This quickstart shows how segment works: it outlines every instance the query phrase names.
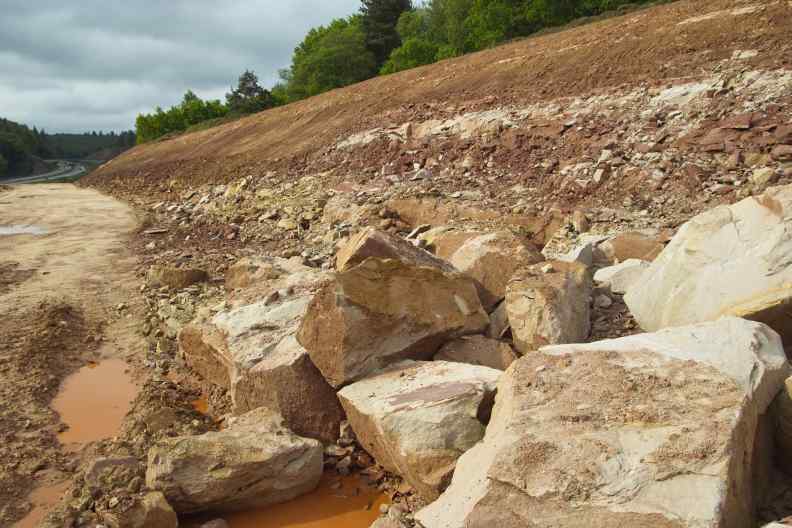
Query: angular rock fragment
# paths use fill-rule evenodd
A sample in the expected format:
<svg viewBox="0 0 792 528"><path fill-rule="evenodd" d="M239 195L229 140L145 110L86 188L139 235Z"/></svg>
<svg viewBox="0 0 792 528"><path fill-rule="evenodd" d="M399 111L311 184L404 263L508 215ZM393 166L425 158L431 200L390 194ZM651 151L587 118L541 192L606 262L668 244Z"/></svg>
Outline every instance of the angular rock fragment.
<svg viewBox="0 0 792 528"><path fill-rule="evenodd" d="M623 262L629 259L636 259L648 261L654 260L664 248L663 238L659 235L653 236L648 235L638 232L626 232L614 236L602 242L597 245L597 253L594 260L606 265L616 264Z"/></svg>
<svg viewBox="0 0 792 528"><path fill-rule="evenodd" d="M350 240L336 255L336 268L340 271L345 271L361 263L368 258L373 257L384 259L393 259L417 266L423 266L434 267L451 273L455 269L448 263L436 257L430 253L415 246L403 238L369 227L364 229L354 236Z"/></svg>
<svg viewBox="0 0 792 528"><path fill-rule="evenodd" d="M400 475L426 499L434 499L448 485L458 457L482 438L491 407L496 384L501 372L490 368L449 362L436 361L432 362L407 362L383 373L349 385L338 393L359 442L384 468Z"/></svg>
<svg viewBox="0 0 792 528"><path fill-rule="evenodd" d="M203 282L208 280L208 273L202 270L187 268L178 268L171 266L154 266L147 271L147 281L150 287L167 287L173 289L180 289L185 288L197 283Z"/></svg>
<svg viewBox="0 0 792 528"><path fill-rule="evenodd" d="M507 283L518 269L544 260L543 256L530 242L515 235L509 231L499 231L470 238L449 257L449 262L457 269L475 280L484 309L489 313L504 297Z"/></svg>
<svg viewBox="0 0 792 528"><path fill-rule="evenodd" d="M308 351L313 362L332 386L339 387L362 378L374 371L404 359L430 359L444 342L463 335L481 333L490 322L481 305L473 281L458 273L446 273L436 268L413 266L400 261L369 258L358 266L337 274L321 288L312 301L297 335L298 340Z"/></svg>
<svg viewBox="0 0 792 528"><path fill-rule="evenodd" d="M149 450L146 483L150 489L161 491L176 511L181 514L209 511L233 511L267 506L287 501L315 489L322 475L323 463L323 450L320 441L299 437L286 428L280 416L264 408L259 408L238 418L228 429L196 436L183 436L159 441Z"/></svg>
<svg viewBox="0 0 792 528"><path fill-rule="evenodd" d="M639 259L630 259L615 265L599 269L594 275L594 281L604 286L609 286L612 292L621 294L625 294L631 286L638 281L643 273L650 265L650 263Z"/></svg>
<svg viewBox="0 0 792 528"><path fill-rule="evenodd" d="M770 453L757 447L755 440L763 414L790 370L777 334L762 324L731 317L714 322L587 344L551 346L519 359L501 378L495 408L484 440L459 459L452 484L439 499L415 515L424 528L549 527L581 528L622 526L664 528L739 528L755 525L755 507L763 497L756 496L755 467Z"/></svg>
<svg viewBox="0 0 792 528"><path fill-rule="evenodd" d="M229 390L236 413L242 413L263 406L280 413L286 421L287 426L298 434L331 442L335 440L343 414L335 394L294 337L311 299L308 293L299 293L244 306L217 314L207 321L198 321L183 328L179 335L180 350L188 365L205 379Z"/></svg>
<svg viewBox="0 0 792 528"><path fill-rule="evenodd" d="M482 336L467 336L446 343L434 357L434 361L449 361L484 366L499 370L505 370L517 359L517 355L509 344Z"/></svg>
<svg viewBox="0 0 792 528"><path fill-rule="evenodd" d="M167 501L161 492L156 491L147 493L135 501L128 509L121 511L102 512L102 520L110 528L177 528L179 524L176 513Z"/></svg>
<svg viewBox="0 0 792 528"><path fill-rule="evenodd" d="M303 265L301 259L297 257L286 259L275 257L246 257L239 260L226 271L225 278L226 289L230 290L245 288L262 284L269 286L276 280L292 277L288 282L298 283L301 275L316 275L316 270ZM276 283L279 288L289 287L290 283Z"/></svg>
<svg viewBox="0 0 792 528"><path fill-rule="evenodd" d="M625 301L641 327L648 331L716 319L723 315L734 315L767 323L783 336L785 341L792 339L792 322L788 314L792 300L792 265L789 258L792 246L792 186L772 188L760 196L751 197L729 206L720 206L700 214L682 226L666 248L625 296Z"/></svg>
<svg viewBox="0 0 792 528"><path fill-rule="evenodd" d="M535 350L542 346L553 344L581 342L587 338L590 330L590 309L592 286L591 276L585 265L575 262L550 261L520 270L507 285L505 304L515 348L522 354Z"/></svg>

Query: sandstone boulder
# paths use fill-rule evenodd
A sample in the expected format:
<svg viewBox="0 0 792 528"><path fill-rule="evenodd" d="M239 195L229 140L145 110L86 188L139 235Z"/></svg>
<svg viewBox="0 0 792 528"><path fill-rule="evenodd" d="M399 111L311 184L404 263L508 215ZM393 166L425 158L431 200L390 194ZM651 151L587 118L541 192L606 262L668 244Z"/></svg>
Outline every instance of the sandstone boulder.
<svg viewBox="0 0 792 528"><path fill-rule="evenodd" d="M209 511L233 511L267 506L287 501L315 489L321 477L323 468L323 448L319 441L299 437L286 428L280 416L264 408L259 408L242 416L226 430L197 435L163 439L149 450L146 483L150 489L161 491L176 511L181 514Z"/></svg>
<svg viewBox="0 0 792 528"><path fill-rule="evenodd" d="M332 386L339 387L362 378L376 370L404 359L430 359L446 341L465 335L480 333L486 329L489 320L482 307L473 281L458 273L447 273L435 268L413 266L400 261L370 258L354 268L336 274L333 280L327 282L312 300L297 336L300 343L308 352L312 360Z"/></svg>
<svg viewBox="0 0 792 528"><path fill-rule="evenodd" d="M495 387L501 372L487 367L436 361L407 364L349 385L338 393L359 442L384 468L402 476L423 498L434 499L449 484L457 458L482 438L491 408Z"/></svg>
<svg viewBox="0 0 792 528"><path fill-rule="evenodd" d="M537 527L594 528L615 526L665 528L740 528L755 525L754 510L757 502L754 466L770 453L754 445L760 420L789 370L778 334L762 324L731 317L714 322L587 344L546 347L515 362L500 380L495 408L484 440L459 459L452 484L439 499L415 515L425 528Z"/></svg>
<svg viewBox="0 0 792 528"><path fill-rule="evenodd" d="M761 196L751 197L729 206L720 206L697 216L682 226L677 234L625 297L625 301L641 327L650 331L670 326L676 326L717 319L723 315L734 315L767 323L782 335L785 341L792 338L792 326L787 312L792 301L792 265L789 258L792 246L792 186L772 188Z"/></svg>
<svg viewBox="0 0 792 528"><path fill-rule="evenodd" d="M598 244L595 259L601 263L610 264L616 264L631 259L650 261L654 260L664 248L664 237L659 234L646 234L639 232L624 232L616 235Z"/></svg>
<svg viewBox="0 0 792 528"><path fill-rule="evenodd" d="M650 265L650 263L639 259L630 259L615 265L599 269L594 275L594 281L600 285L609 287L613 293L625 294L631 286L640 280L642 274Z"/></svg>
<svg viewBox="0 0 792 528"><path fill-rule="evenodd" d="M517 270L544 260L543 256L530 242L515 235L509 231L499 231L470 238L450 256L449 262L457 269L475 280L484 309L489 313L504 297L507 284Z"/></svg>
<svg viewBox="0 0 792 528"><path fill-rule="evenodd" d="M198 269L186 268L179 268L171 266L152 266L147 273L147 283L152 287L165 287L173 289L182 289L197 283L204 282L209 278L207 272Z"/></svg>
<svg viewBox="0 0 792 528"><path fill-rule="evenodd" d="M484 366L499 370L505 370L517 359L517 355L509 344L480 335L463 337L446 343L434 357L434 361L449 361Z"/></svg>
<svg viewBox="0 0 792 528"><path fill-rule="evenodd" d="M373 257L384 259L393 259L417 266L423 266L434 267L449 272L453 272L454 268L446 262L426 251L415 246L403 238L369 227L362 230L354 236L348 242L336 255L336 268L340 271L345 271L361 263L368 258Z"/></svg>
<svg viewBox="0 0 792 528"><path fill-rule="evenodd" d="M531 266L518 272L509 283L506 290L506 310L513 337L515 348L522 354L535 350L544 345L581 342L587 338L590 330L590 308L592 288L592 278L585 265L577 262L550 261Z"/></svg>
<svg viewBox="0 0 792 528"><path fill-rule="evenodd" d="M110 528L177 528L179 524L176 513L167 501L161 492L149 492L141 497L137 498L131 506L123 511L102 512L102 520Z"/></svg>
<svg viewBox="0 0 792 528"><path fill-rule="evenodd" d="M418 240L422 241L433 254L442 259L449 260L456 251L469 240L485 234L481 231L458 228L450 226L439 226L430 229L419 235Z"/></svg>
<svg viewBox="0 0 792 528"><path fill-rule="evenodd" d="M336 439L343 413L333 390L312 363L305 349L299 345L294 336L310 302L311 296L305 292L263 301L218 313L206 321L198 321L185 327L179 334L179 346L186 363L207 380L229 390L235 413L242 413L263 406L281 414L289 428L298 434L331 442Z"/></svg>

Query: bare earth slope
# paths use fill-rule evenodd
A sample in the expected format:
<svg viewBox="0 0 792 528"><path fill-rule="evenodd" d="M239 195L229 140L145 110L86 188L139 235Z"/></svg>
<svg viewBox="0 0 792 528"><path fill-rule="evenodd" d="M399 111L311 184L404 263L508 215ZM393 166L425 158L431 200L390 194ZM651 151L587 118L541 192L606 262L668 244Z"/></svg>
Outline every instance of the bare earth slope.
<svg viewBox="0 0 792 528"><path fill-rule="evenodd" d="M94 173L88 182L101 186L134 189L139 185L172 180L179 186L228 181L238 177L276 171L280 174L333 169L333 174L345 177L392 162L405 168L432 155L432 146L413 140L402 146L349 152L335 147L355 133L379 127L395 128L407 123L417 124L432 119L445 119L475 111L522 108L544 101L558 101L557 116L564 112L564 98L665 87L721 75L726 71L789 69L792 52L792 8L787 1L746 1L724 0L709 2L687 0L515 43L430 66L375 79L257 115L216 128L133 149ZM497 150L515 150L501 138ZM542 171L531 171L531 179L542 182Z"/></svg>

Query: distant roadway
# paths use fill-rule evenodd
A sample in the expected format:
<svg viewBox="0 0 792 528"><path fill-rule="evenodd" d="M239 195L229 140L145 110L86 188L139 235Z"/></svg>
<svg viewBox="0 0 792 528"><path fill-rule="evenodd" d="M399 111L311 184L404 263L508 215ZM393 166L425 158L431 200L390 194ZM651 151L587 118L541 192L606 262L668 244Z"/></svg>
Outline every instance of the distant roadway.
<svg viewBox="0 0 792 528"><path fill-rule="evenodd" d="M0 184L8 184L31 183L48 181L56 179L76 177L85 174L87 170L84 165L78 163L67 161L58 161L58 169L49 172L31 176L19 178L6 179L0 179Z"/></svg>

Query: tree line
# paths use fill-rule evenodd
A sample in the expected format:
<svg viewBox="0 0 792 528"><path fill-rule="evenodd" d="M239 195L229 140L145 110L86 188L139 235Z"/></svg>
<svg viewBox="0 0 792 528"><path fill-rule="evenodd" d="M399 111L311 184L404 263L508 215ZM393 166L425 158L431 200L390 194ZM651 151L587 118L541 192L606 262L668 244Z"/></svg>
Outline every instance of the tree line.
<svg viewBox="0 0 792 528"><path fill-rule="evenodd" d="M629 5L645 3L653 0L430 0L415 6L411 0L362 0L359 12L346 18L336 19L325 25L311 29L294 51L290 66L279 72L279 82L269 90L261 87L255 74L249 70L243 73L236 88L226 95L226 102L201 100L192 92L187 92L182 103L165 111L158 107L153 114L140 114L136 123L138 142L144 142L201 125L208 125L302 99L381 75L385 75L484 49L513 39L530 35L544 29L564 25L578 18L594 16Z"/></svg>
<svg viewBox="0 0 792 528"><path fill-rule="evenodd" d="M7 175L24 176L33 173L36 163L36 158L49 159L86 159L106 149L118 151L128 149L136 143L135 134L132 130L120 133L88 132L81 134L71 134L63 133L49 134L43 130L38 130L0 117L0 178Z"/></svg>

